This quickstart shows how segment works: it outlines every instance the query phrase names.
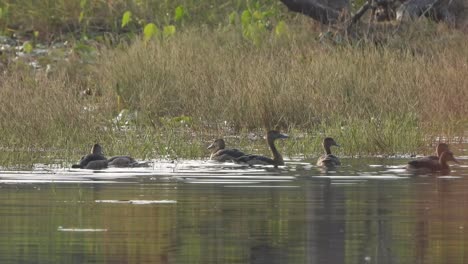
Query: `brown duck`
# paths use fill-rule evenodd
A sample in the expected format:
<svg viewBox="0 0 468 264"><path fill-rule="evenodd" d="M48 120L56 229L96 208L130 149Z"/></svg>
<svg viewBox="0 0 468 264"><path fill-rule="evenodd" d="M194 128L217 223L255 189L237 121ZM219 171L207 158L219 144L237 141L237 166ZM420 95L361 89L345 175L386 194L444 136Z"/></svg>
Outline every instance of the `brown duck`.
<svg viewBox="0 0 468 264"><path fill-rule="evenodd" d="M245 155L238 158L234 161L241 163L246 163L251 166L256 164L263 165L273 165L276 167L280 165L284 165L283 159L281 155L278 151L275 145L275 139L284 139L288 138L288 135L283 134L276 130L272 130L267 132L267 142L270 148L273 155L273 159L264 156L256 155Z"/></svg>
<svg viewBox="0 0 468 264"><path fill-rule="evenodd" d="M91 150L91 153L86 155L82 157L79 163L79 164L72 165L72 168L90 169L94 170L103 169L108 167L108 162L106 158L103 153L102 147L98 144L94 144Z"/></svg>
<svg viewBox="0 0 468 264"><path fill-rule="evenodd" d="M420 159L411 161L407 163L406 170L413 172L422 173L439 172L446 173L450 172L450 168L448 164L449 161L452 161L456 163L459 163L455 158L451 151L444 151L440 156L439 160L437 161L427 158Z"/></svg>
<svg viewBox="0 0 468 264"><path fill-rule="evenodd" d="M214 142L207 147L211 152L210 160L215 160L221 162L229 161L233 161L238 158L245 155L246 154L237 149L226 149L225 146L225 141L222 139L216 139Z"/></svg>
<svg viewBox="0 0 468 264"><path fill-rule="evenodd" d="M325 151L325 154L318 158L317 162L317 166L326 167L335 167L341 165L339 158L332 154L331 151L331 146L339 146L332 137L328 137L323 140L323 147Z"/></svg>

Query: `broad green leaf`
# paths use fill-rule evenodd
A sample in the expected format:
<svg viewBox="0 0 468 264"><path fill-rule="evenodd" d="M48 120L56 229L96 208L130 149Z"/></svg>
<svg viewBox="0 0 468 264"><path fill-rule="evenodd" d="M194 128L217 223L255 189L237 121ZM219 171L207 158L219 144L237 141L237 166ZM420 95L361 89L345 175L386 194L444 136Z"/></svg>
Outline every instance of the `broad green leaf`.
<svg viewBox="0 0 468 264"><path fill-rule="evenodd" d="M23 44L23 49L25 53L31 53L33 50L33 46L31 42L28 41Z"/></svg>
<svg viewBox="0 0 468 264"><path fill-rule="evenodd" d="M242 12L241 19L242 26L245 27L251 23L252 16L251 15L250 11L246 10Z"/></svg>
<svg viewBox="0 0 468 264"><path fill-rule="evenodd" d="M127 11L123 14L122 19L121 28L123 28L131 21L131 17L132 15L131 11Z"/></svg>
<svg viewBox="0 0 468 264"><path fill-rule="evenodd" d="M275 28L275 33L276 37L280 37L288 33L288 28L287 24L283 21L279 21Z"/></svg>
<svg viewBox="0 0 468 264"><path fill-rule="evenodd" d="M255 11L253 14L253 18L256 20L261 20L265 17L263 17L263 13L258 11Z"/></svg>
<svg viewBox="0 0 468 264"><path fill-rule="evenodd" d="M243 33L244 37L248 39L252 39L252 37L255 33L255 27L251 24L249 24L243 28Z"/></svg>
<svg viewBox="0 0 468 264"><path fill-rule="evenodd" d="M7 17L9 12L9 5L4 6L2 9L0 6L0 18Z"/></svg>
<svg viewBox="0 0 468 264"><path fill-rule="evenodd" d="M81 11L80 14L79 19L79 23L81 23L83 21L85 13L83 12L85 11Z"/></svg>
<svg viewBox="0 0 468 264"><path fill-rule="evenodd" d="M180 6L177 6L175 10L174 19L176 22L182 20L185 15L185 10L183 6L179 5Z"/></svg>
<svg viewBox="0 0 468 264"><path fill-rule="evenodd" d="M163 28L163 36L166 38L170 37L174 35L176 31L176 27L172 25L168 25Z"/></svg>
<svg viewBox="0 0 468 264"><path fill-rule="evenodd" d="M229 24L234 25L236 23L237 17L237 12L233 11L234 12L230 13L229 18Z"/></svg>
<svg viewBox="0 0 468 264"><path fill-rule="evenodd" d="M154 23L148 23L144 28L144 32L143 30L144 36L144 40L147 41L154 37L155 35L156 37L159 32L159 29L157 27Z"/></svg>

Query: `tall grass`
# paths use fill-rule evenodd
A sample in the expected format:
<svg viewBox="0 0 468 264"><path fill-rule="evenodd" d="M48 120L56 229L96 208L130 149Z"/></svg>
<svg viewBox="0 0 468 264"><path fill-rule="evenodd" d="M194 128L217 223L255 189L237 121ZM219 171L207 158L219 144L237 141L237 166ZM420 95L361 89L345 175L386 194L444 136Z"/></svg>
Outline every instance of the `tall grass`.
<svg viewBox="0 0 468 264"><path fill-rule="evenodd" d="M382 45L376 45L371 41L338 44L295 29L278 38L273 35L264 37L258 45L253 45L235 28L212 30L200 28L188 28L169 38L147 41L136 41L128 46L101 50L95 65L85 66L73 60L55 68L52 73L38 72L18 64L9 66L0 80L0 145L9 150L47 151L48 158L72 157L77 160L95 142L103 143L108 154L132 154L139 158L162 157L199 157L207 155L204 149L211 138L229 135L241 135L241 138L230 138L229 145L242 146L249 152L268 153L263 140L252 141L245 138L250 130L262 135L264 129L280 128L291 133L291 139L281 143L281 150L290 156L300 154L312 157L320 152L320 141L325 136L334 136L344 147L339 152L350 155L405 153L419 151L437 136L452 138L465 135L468 122L468 78L468 49L467 36L435 27L430 31L417 31L404 35L406 39L391 38ZM117 126L114 120L122 107L137 114L128 127ZM89 87L93 92L93 96L81 96L80 91Z"/></svg>
<svg viewBox="0 0 468 264"><path fill-rule="evenodd" d="M410 48L402 49L389 46L383 47L366 44L356 47L346 45L330 48L311 38L292 38L287 41L269 40L259 48L247 44L236 32L217 33L194 30L165 41L137 42L122 51L114 50L105 53L104 59L97 69L97 82L109 97L115 96L116 91L120 92L128 108L142 111L152 117L188 115L196 119L218 123L228 121L236 127L289 127L310 128L317 124L341 122L346 125L347 120L366 120L371 124L385 120L413 120L424 128L444 129L466 120L468 108L464 102L468 97L468 81L464 76L467 71L468 46L461 44L467 40L465 36L454 37L452 44L447 42L431 44L420 55Z"/></svg>

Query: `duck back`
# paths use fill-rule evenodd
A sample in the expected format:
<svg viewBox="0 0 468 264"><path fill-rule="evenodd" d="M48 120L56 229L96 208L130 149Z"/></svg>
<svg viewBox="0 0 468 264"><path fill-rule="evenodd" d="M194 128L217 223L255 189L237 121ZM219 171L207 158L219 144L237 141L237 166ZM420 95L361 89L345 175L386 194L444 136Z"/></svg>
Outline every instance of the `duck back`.
<svg viewBox="0 0 468 264"><path fill-rule="evenodd" d="M225 161L233 161L238 158L245 155L246 154L237 149L222 149L212 154L211 159L214 160L222 162Z"/></svg>
<svg viewBox="0 0 468 264"><path fill-rule="evenodd" d="M339 158L331 154L327 155L324 155L320 157L317 161L317 166L333 167L341 165Z"/></svg>

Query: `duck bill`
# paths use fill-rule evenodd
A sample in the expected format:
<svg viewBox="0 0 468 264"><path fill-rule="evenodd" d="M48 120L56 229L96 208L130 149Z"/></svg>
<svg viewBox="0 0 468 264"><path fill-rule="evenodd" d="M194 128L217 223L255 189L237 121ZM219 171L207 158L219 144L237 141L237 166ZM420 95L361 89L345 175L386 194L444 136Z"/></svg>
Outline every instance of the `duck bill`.
<svg viewBox="0 0 468 264"><path fill-rule="evenodd" d="M216 146L214 144L210 144L207 148L208 149L212 149Z"/></svg>
<svg viewBox="0 0 468 264"><path fill-rule="evenodd" d="M281 134L280 133L279 138L284 139L288 138L290 137L286 134Z"/></svg>
<svg viewBox="0 0 468 264"><path fill-rule="evenodd" d="M453 158L453 162L458 163L456 164L460 164L460 163L457 159Z"/></svg>

